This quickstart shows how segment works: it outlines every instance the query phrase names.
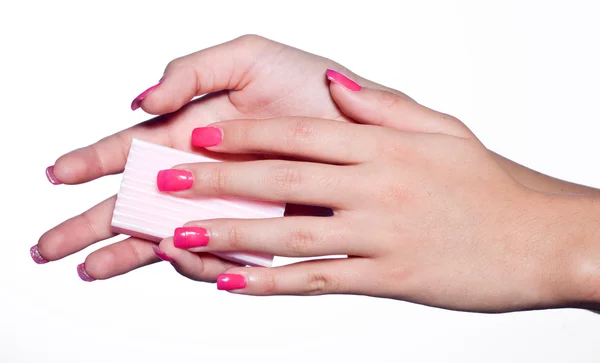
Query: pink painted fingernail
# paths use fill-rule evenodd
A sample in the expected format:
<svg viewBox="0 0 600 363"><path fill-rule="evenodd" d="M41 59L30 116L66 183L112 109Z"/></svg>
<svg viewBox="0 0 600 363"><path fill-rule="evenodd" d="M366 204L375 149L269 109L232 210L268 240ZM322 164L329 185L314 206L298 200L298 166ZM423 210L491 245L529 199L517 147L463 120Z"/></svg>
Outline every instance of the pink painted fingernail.
<svg viewBox="0 0 600 363"><path fill-rule="evenodd" d="M63 183L59 181L54 174L54 165L47 167L46 172L45 171L48 180L53 184L56 185L62 184Z"/></svg>
<svg viewBox="0 0 600 363"><path fill-rule="evenodd" d="M223 138L223 134L221 129L217 127L201 127L193 130L192 135L192 145L198 147L207 147L216 146L221 143Z"/></svg>
<svg viewBox="0 0 600 363"><path fill-rule="evenodd" d="M87 272L85 267L85 263L82 263L77 266L77 272L82 281L91 282L96 280L96 279L90 276Z"/></svg>
<svg viewBox="0 0 600 363"><path fill-rule="evenodd" d="M49 261L42 257L40 253L37 245L35 245L30 248L30 254L34 262L38 264L44 264L49 262Z"/></svg>
<svg viewBox="0 0 600 363"><path fill-rule="evenodd" d="M209 241L209 237L208 232L205 228L199 227L181 227L175 229L173 237L174 246L178 248L187 249L187 248L202 247L207 245Z"/></svg>
<svg viewBox="0 0 600 363"><path fill-rule="evenodd" d="M154 253L162 260L168 262L174 262L174 260L168 256L165 252L159 251L161 250L157 247L159 246L154 245L153 248Z"/></svg>
<svg viewBox="0 0 600 363"><path fill-rule="evenodd" d="M234 290L241 289L246 287L246 281L244 275L232 274L222 274L217 276L217 290Z"/></svg>
<svg viewBox="0 0 600 363"><path fill-rule="evenodd" d="M326 72L327 78L332 82L337 83L354 92L359 91L362 89L360 85L351 79L344 75L332 69L328 69Z"/></svg>
<svg viewBox="0 0 600 363"><path fill-rule="evenodd" d="M131 104L131 108L132 110L136 110L141 107L141 102L153 91L162 83L160 82L155 85L149 88L143 92L134 99Z"/></svg>
<svg viewBox="0 0 600 363"><path fill-rule="evenodd" d="M157 186L160 191L170 192L186 190L191 188L194 182L193 175L191 172L184 170L172 169L168 169L159 171L157 175Z"/></svg>

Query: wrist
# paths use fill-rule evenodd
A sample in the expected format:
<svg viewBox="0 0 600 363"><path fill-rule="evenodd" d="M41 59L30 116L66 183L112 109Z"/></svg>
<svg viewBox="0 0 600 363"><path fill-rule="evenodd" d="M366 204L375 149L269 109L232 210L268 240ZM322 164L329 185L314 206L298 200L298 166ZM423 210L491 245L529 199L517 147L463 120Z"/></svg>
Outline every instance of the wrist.
<svg viewBox="0 0 600 363"><path fill-rule="evenodd" d="M540 226L543 230L539 248L542 252L538 261L541 285L544 286L545 298L539 304L548 307L575 307L592 306L600 304L600 198L589 196L576 196L539 194L539 211L544 221Z"/></svg>

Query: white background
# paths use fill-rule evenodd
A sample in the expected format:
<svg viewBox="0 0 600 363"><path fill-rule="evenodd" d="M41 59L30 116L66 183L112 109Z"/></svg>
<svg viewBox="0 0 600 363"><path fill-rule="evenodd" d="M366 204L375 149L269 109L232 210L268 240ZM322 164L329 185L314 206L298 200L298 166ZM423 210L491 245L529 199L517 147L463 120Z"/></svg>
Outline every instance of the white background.
<svg viewBox="0 0 600 363"><path fill-rule="evenodd" d="M600 74L599 67L600 5L595 1L454 1L369 1L356 2L266 1L115 2L3 1L0 7L1 192L2 240L0 271L0 362L7 362L291 362L600 362L600 316L587 311L567 310L490 315L449 312L396 301L346 296L302 298L290 297L258 298L232 295L178 276L167 263L157 264L108 281L80 282L75 268L94 247L58 262L37 266L29 257L29 248L48 229L116 192L119 182L118 175L81 186L52 186L46 179L43 170L62 154L149 117L141 111L129 111L131 99L158 80L170 59L252 32L335 60L367 78L404 91L423 104L459 117L493 150L543 172L584 184L600 186L599 146L596 142L599 126Z"/></svg>

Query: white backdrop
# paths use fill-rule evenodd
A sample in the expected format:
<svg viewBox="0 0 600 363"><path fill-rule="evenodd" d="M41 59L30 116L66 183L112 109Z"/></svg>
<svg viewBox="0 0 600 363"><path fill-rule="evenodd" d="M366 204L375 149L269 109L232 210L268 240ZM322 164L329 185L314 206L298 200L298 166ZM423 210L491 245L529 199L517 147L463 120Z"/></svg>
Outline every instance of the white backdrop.
<svg viewBox="0 0 600 363"><path fill-rule="evenodd" d="M111 280L86 283L79 280L75 268L96 246L58 262L38 266L30 260L29 249L46 230L116 192L119 182L118 175L81 186L54 186L47 182L44 171L59 155L147 118L143 111L132 112L128 107L134 96L156 82L170 59L252 32L335 60L367 78L404 91L423 104L459 117L493 150L550 175L600 187L599 145L596 141L599 127L600 73L599 68L600 4L595 1L506 1L502 2L468 1L367 1L201 1L125 2L3 1L0 6L1 138L2 241L0 271L0 362L235 362L240 360L262 362L600 362L600 315L586 311L566 310L490 315L451 312L395 301L349 296L256 298L217 291L214 285L192 282L177 275L168 263L157 264Z"/></svg>

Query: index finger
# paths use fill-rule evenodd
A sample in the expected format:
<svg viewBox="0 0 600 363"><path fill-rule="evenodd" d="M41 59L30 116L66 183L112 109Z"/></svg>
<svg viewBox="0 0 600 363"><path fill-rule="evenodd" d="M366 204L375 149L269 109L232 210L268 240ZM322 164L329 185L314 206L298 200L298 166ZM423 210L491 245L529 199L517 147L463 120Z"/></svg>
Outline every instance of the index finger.
<svg viewBox="0 0 600 363"><path fill-rule="evenodd" d="M46 173L49 180L54 184L81 184L108 175L120 173L124 168L133 137L141 139L146 141L169 146L169 138L166 126L167 121L164 115L160 117L144 122L106 137L91 145L74 150L58 158L55 164L47 169Z"/></svg>

